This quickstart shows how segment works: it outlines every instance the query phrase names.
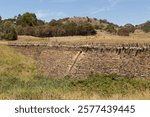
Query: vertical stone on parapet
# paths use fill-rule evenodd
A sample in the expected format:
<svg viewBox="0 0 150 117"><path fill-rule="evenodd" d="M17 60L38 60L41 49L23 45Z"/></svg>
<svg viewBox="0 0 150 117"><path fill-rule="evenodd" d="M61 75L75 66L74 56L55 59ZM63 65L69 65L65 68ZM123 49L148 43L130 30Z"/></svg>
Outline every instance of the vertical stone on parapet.
<svg viewBox="0 0 150 117"><path fill-rule="evenodd" d="M118 47L118 54L121 54L122 48L123 47Z"/></svg>
<svg viewBox="0 0 150 117"><path fill-rule="evenodd" d="M100 52L103 52L104 50L103 46L100 50Z"/></svg>
<svg viewBox="0 0 150 117"><path fill-rule="evenodd" d="M136 43L136 47L139 47L139 45L140 44Z"/></svg>
<svg viewBox="0 0 150 117"><path fill-rule="evenodd" d="M73 62L72 65L70 65L68 72L68 76L72 75L71 74L71 72L79 58L82 53L82 51L79 51L75 57Z"/></svg>

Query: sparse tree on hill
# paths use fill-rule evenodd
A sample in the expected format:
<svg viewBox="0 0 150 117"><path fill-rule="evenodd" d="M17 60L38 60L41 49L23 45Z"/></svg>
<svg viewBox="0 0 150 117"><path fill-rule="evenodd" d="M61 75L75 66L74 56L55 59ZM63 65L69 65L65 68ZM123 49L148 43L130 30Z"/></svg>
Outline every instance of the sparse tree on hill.
<svg viewBox="0 0 150 117"><path fill-rule="evenodd" d="M129 33L134 33L136 28L131 24L127 24L119 28L118 33L119 36L129 36L131 34Z"/></svg>
<svg viewBox="0 0 150 117"><path fill-rule="evenodd" d="M130 24L125 24L127 25L123 25L125 26L123 27L127 29L129 33L134 33L136 28L135 27L134 25Z"/></svg>
<svg viewBox="0 0 150 117"><path fill-rule="evenodd" d="M115 34L117 31L113 25L110 24L108 25L107 26L105 29L107 32Z"/></svg>
<svg viewBox="0 0 150 117"><path fill-rule="evenodd" d="M119 27L117 34L120 36L129 36L129 32L126 28L122 27L120 29Z"/></svg>
<svg viewBox="0 0 150 117"><path fill-rule="evenodd" d="M0 15L0 25L2 22L2 17Z"/></svg>

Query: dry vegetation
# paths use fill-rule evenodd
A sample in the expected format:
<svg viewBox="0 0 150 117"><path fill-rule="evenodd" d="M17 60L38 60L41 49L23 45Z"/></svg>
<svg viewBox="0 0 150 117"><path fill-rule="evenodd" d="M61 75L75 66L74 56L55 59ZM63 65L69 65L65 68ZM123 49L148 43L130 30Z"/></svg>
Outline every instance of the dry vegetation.
<svg viewBox="0 0 150 117"><path fill-rule="evenodd" d="M121 36L113 35L109 33L105 32L98 32L98 34L94 36L75 36L59 37L55 37L43 38L28 36L19 36L17 41L15 42L20 42L25 43L23 42L36 43L43 43L48 44L46 43L52 44L56 44L58 43L68 45L72 44L75 45L85 45L90 44L88 45L93 44L128 44L133 43L146 44L144 43L149 44L150 42L150 33L144 33L144 32L140 30L136 30L135 33L131 34L129 35L131 36Z"/></svg>
<svg viewBox="0 0 150 117"><path fill-rule="evenodd" d="M35 61L32 59L23 55L22 54L15 51L15 50L4 45L0 45L0 76L3 77L17 77L23 79L30 79L28 78L33 77L33 73L34 74L37 72L36 67L36 61Z"/></svg>
<svg viewBox="0 0 150 117"><path fill-rule="evenodd" d="M121 44L136 43L150 43L150 35L149 33L145 33L141 31L142 32L139 32L132 34L128 37L124 36L119 36L110 34L106 32L99 33L95 36L90 36L84 37L78 36L80 37L66 37L68 38L64 37L60 38L61 39L57 38L56 39L52 38L53 39L55 39L51 41L53 41L57 40L58 41L66 43L65 42L76 44L76 43L79 44L77 43L82 44L93 44L91 43L95 44L93 43L100 44L98 43L113 44Z"/></svg>

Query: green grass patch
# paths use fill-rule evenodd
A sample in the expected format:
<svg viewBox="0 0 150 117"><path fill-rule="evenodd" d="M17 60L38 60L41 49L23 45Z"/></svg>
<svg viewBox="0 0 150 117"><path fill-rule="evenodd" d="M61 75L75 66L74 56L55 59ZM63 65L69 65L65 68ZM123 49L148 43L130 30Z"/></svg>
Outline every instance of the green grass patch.
<svg viewBox="0 0 150 117"><path fill-rule="evenodd" d="M144 80L129 78L118 78L116 75L115 77L111 75L107 76L102 76L94 75L96 76L91 76L86 79L82 80L75 80L66 78L60 79L54 79L50 77L39 76L35 76L34 78L27 81L16 78L8 78L0 77L0 98L3 99L89 99L95 95L98 96L96 99L103 98L108 98L113 96L114 95L119 95L124 96L133 95L144 92L145 91L150 90L150 80ZM80 97L76 97L76 93L78 96Z"/></svg>

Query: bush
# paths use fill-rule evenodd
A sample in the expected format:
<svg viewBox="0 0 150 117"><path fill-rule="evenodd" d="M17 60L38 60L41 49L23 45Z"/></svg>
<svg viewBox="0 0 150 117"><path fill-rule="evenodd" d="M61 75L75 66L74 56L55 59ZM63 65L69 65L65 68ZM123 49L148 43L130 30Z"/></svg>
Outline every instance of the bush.
<svg viewBox="0 0 150 117"><path fill-rule="evenodd" d="M84 23L80 24L77 28L77 35L84 35L82 36L89 35L95 35L96 33L96 32L93 26L89 23Z"/></svg>
<svg viewBox="0 0 150 117"><path fill-rule="evenodd" d="M33 13L25 12L27 13L25 13L22 15L18 15L16 22L17 25L20 25L24 27L27 26L36 26L38 22L36 15Z"/></svg>
<svg viewBox="0 0 150 117"><path fill-rule="evenodd" d="M130 33L134 33L136 29L132 24L127 24L123 26L118 29L118 35L121 36L129 36Z"/></svg>
<svg viewBox="0 0 150 117"><path fill-rule="evenodd" d="M8 21L4 22L4 23L2 27L2 32L1 33L2 37L1 38L8 40L17 40L17 32L13 23L9 21Z"/></svg>
<svg viewBox="0 0 150 117"><path fill-rule="evenodd" d="M130 24L126 24L125 26L124 24L124 28L126 28L126 30L130 33L134 33L136 28L135 29L134 25Z"/></svg>
<svg viewBox="0 0 150 117"><path fill-rule="evenodd" d="M42 25L44 26L40 26L36 27L35 32L35 36L40 37L51 37L52 36L50 28L50 26L46 25Z"/></svg>
<svg viewBox="0 0 150 117"><path fill-rule="evenodd" d="M149 21L145 23L141 28L143 31L147 33L150 32L150 21Z"/></svg>
<svg viewBox="0 0 150 117"><path fill-rule="evenodd" d="M2 24L0 22L0 41L2 39L3 35L2 30L3 32L2 28Z"/></svg>
<svg viewBox="0 0 150 117"><path fill-rule="evenodd" d="M114 27L114 26L110 24L108 25L107 26L105 29L107 32L115 34L117 31Z"/></svg>
<svg viewBox="0 0 150 117"><path fill-rule="evenodd" d="M64 22L62 21L64 20L53 20L48 23L45 23L40 20L36 19L36 15L35 17L34 14L28 13L26 13L22 15L18 15L18 17L16 21L17 27L17 31L19 35L28 35L40 37L50 37L65 36L82 35L95 35L96 33L95 29L91 24L87 22L83 22L77 23L68 21ZM31 22L30 20L31 18Z"/></svg>
<svg viewBox="0 0 150 117"><path fill-rule="evenodd" d="M2 17L0 15L0 25L2 22Z"/></svg>
<svg viewBox="0 0 150 117"><path fill-rule="evenodd" d="M10 31L12 32L6 33L4 35L4 39L9 40L17 40L17 33L14 28L13 30Z"/></svg>
<svg viewBox="0 0 150 117"><path fill-rule="evenodd" d="M69 22L64 25L65 31L65 35L77 35L77 24L73 22Z"/></svg>
<svg viewBox="0 0 150 117"><path fill-rule="evenodd" d="M129 32L126 28L122 27L118 30L117 34L120 36L129 36L130 33Z"/></svg>
<svg viewBox="0 0 150 117"><path fill-rule="evenodd" d="M3 39L3 34L4 33L0 32L0 40Z"/></svg>

